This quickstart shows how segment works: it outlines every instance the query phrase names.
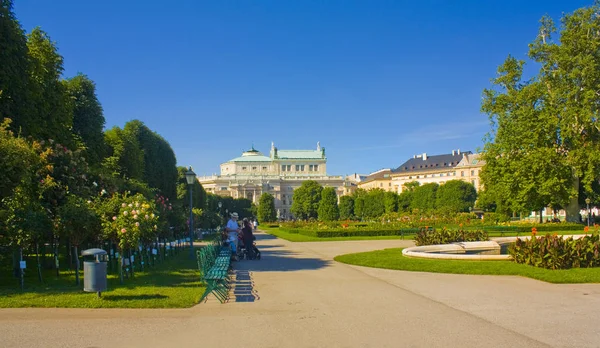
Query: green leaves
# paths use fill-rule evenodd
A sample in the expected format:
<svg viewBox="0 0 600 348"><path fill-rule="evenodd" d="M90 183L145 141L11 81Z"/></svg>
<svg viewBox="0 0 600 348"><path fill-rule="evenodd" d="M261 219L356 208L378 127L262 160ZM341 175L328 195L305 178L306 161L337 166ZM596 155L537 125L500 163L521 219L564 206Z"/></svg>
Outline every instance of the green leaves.
<svg viewBox="0 0 600 348"><path fill-rule="evenodd" d="M319 202L321 199L321 192L323 188L318 182L311 180L303 182L299 188L294 191L291 211L295 217L302 220L313 219L317 219L318 215Z"/></svg>
<svg viewBox="0 0 600 348"><path fill-rule="evenodd" d="M509 252L515 262L555 270L560 269L579 268L596 267L600 266L600 236L596 233L578 239L568 238L564 238L555 234L538 237L533 236L528 240L517 239L517 241L509 247Z"/></svg>
<svg viewBox="0 0 600 348"><path fill-rule="evenodd" d="M338 220L340 215L338 206L337 201L337 195L335 189L331 187L327 187L322 190L321 195L321 199L319 203L318 213L318 217L320 221L334 221Z"/></svg>
<svg viewBox="0 0 600 348"><path fill-rule="evenodd" d="M264 222L271 222L276 221L276 212L274 202L274 197L270 194L265 192L260 196L258 209L257 211L258 219L261 223Z"/></svg>

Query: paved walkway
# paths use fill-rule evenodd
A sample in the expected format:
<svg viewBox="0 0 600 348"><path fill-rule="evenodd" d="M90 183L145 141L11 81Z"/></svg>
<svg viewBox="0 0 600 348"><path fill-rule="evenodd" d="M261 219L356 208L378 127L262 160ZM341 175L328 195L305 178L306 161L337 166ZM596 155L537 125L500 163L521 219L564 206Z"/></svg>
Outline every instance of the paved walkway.
<svg viewBox="0 0 600 348"><path fill-rule="evenodd" d="M259 243L263 258L259 261L244 261L237 263L236 290L230 303L222 305L212 298L207 302L190 309L174 310L126 310L18 309L0 310L0 347L309 347L600 347L600 332L597 321L600 304L600 285L554 285L517 277L472 276L403 272L349 266L332 261L334 256L345 253L410 245L405 241L369 241L293 243L260 234Z"/></svg>

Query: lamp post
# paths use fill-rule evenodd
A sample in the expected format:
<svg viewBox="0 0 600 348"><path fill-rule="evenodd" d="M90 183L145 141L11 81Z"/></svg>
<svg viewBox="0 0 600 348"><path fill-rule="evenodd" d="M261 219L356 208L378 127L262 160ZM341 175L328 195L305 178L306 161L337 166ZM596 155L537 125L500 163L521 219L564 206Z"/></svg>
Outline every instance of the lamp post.
<svg viewBox="0 0 600 348"><path fill-rule="evenodd" d="M218 213L220 217L222 213L221 209L222 207L222 203L220 200L218 203Z"/></svg>
<svg viewBox="0 0 600 348"><path fill-rule="evenodd" d="M590 224L590 216L591 214L590 210L590 206L589 206L591 201L590 198L586 198L585 200L587 207L587 225L589 228Z"/></svg>
<svg viewBox="0 0 600 348"><path fill-rule="evenodd" d="M193 203L192 190L194 182L196 179L196 175L193 171L191 165L188 170L185 174L186 180L189 187L190 205L190 214L189 227L190 249L190 256L193 260L194 255L193 244L193 230L194 232L193 225Z"/></svg>

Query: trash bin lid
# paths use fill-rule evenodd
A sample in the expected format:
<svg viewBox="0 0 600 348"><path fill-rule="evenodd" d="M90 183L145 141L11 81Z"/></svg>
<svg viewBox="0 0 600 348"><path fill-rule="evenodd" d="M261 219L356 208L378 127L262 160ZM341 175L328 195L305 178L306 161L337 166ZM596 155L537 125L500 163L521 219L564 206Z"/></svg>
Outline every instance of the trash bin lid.
<svg viewBox="0 0 600 348"><path fill-rule="evenodd" d="M93 249L89 249L82 251L82 256L101 255L106 255L107 253L105 250L97 248L91 248Z"/></svg>

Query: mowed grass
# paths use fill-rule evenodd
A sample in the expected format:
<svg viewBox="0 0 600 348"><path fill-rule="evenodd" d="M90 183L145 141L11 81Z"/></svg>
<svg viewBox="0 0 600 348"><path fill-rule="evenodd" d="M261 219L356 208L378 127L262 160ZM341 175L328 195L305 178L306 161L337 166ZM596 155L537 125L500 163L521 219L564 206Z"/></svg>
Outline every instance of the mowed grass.
<svg viewBox="0 0 600 348"><path fill-rule="evenodd" d="M302 234L296 233L291 233L283 231L278 228L266 227L261 227L260 230L277 237L283 239L293 242L314 242L337 241L366 240L385 240L402 239L402 236L367 236L345 237L340 237L322 238L311 236L307 236ZM409 235L404 237L404 239L413 239L413 235Z"/></svg>
<svg viewBox="0 0 600 348"><path fill-rule="evenodd" d="M520 264L510 261L469 261L447 260L433 260L403 257L401 248L374 251L341 255L334 258L335 261L353 265L396 270L439 273L486 275L510 275L527 277L551 283L600 283L600 268L575 268L567 270L551 270Z"/></svg>
<svg viewBox="0 0 600 348"><path fill-rule="evenodd" d="M99 299L96 293L83 293L83 276L79 287L75 285L75 272L64 272L57 278L51 271L45 274L44 284L39 283L34 269L29 270L25 290L21 292L18 278L3 279L0 289L0 308L43 307L82 308L184 308L193 306L199 302L200 297L205 289L199 279L199 273L196 260L189 257L189 250L182 250L181 252L158 264L148 272L136 272L133 278L125 279L123 285L119 283L118 275L109 274L108 279L108 289Z"/></svg>

